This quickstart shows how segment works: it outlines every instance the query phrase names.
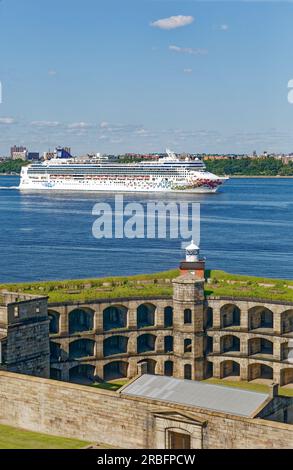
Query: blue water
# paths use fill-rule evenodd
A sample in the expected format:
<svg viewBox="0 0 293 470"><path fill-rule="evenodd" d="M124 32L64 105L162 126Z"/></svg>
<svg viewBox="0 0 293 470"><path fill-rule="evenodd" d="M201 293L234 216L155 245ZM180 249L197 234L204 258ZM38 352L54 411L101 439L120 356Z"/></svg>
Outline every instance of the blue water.
<svg viewBox="0 0 293 470"><path fill-rule="evenodd" d="M11 282L53 279L81 278L131 274L164 270L177 267L184 255L181 246L181 240L123 239L109 239L97 240L92 235L92 226L96 217L92 215L93 204L101 201L113 204L113 198L110 194L60 193L41 192L35 193L21 193L15 188L18 184L19 178L0 176L0 248L1 252L0 265L0 282ZM205 195L188 195L148 196L140 194L124 195L125 202L140 202L155 201L159 197L162 202L179 201L201 202L201 252L207 259L207 268L221 269L231 272L262 276L293 279L293 179L234 179L228 181L217 194Z"/></svg>

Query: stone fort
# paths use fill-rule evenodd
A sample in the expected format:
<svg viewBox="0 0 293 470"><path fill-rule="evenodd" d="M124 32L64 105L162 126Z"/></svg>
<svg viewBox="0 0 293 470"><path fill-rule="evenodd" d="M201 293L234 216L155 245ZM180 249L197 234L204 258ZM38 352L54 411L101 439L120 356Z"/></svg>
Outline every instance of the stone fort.
<svg viewBox="0 0 293 470"><path fill-rule="evenodd" d="M61 384L66 381L82 385L121 378L134 378L141 372L191 381L200 381L210 377L258 382L293 387L293 362L290 358L290 341L293 337L293 302L269 301L257 299L218 297L204 297L204 261L199 259L199 249L193 243L187 250L186 260L180 264L181 275L172 281L173 296L102 299L84 302L48 303L48 298L10 293L1 293L0 316L0 384L18 381L14 373L21 374L21 384L26 384L28 393L30 380L36 388L39 380L50 379L50 387L71 391L80 385ZM282 406L278 405L279 415L277 421L284 423L293 423L292 406L283 400ZM293 447L292 425L281 424L290 428L290 441ZM253 441L259 435L258 430L251 441L251 446L257 446ZM186 421L194 419L188 413L183 416ZM8 416L0 417L0 422L8 422ZM25 426L21 419L15 424ZM176 421L177 411L171 420ZM160 419L169 420L164 414ZM143 447L153 446L144 442ZM26 378L23 374L37 377ZM272 408L268 414L274 415ZM35 428L30 424L29 429Z"/></svg>

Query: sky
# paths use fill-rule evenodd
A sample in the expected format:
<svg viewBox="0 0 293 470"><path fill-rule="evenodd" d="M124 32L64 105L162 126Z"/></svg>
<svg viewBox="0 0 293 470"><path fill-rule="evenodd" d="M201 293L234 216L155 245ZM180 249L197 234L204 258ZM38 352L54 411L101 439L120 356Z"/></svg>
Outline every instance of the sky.
<svg viewBox="0 0 293 470"><path fill-rule="evenodd" d="M119 153L128 152L163 152L167 146L177 152L243 153L256 151L293 152L293 105L288 100L288 83L293 77L293 1L202 0L0 0L0 79L2 87L2 97L0 105L0 155L7 155L12 144L25 145L32 151L44 151L60 145L71 146L74 154L93 152Z"/></svg>

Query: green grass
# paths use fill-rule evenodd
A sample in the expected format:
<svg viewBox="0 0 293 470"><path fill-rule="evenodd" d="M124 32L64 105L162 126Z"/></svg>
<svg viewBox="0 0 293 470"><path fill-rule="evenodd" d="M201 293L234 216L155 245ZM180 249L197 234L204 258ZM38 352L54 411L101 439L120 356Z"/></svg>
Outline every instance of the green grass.
<svg viewBox="0 0 293 470"><path fill-rule="evenodd" d="M0 425L0 449L79 449L87 446L90 443L83 441L53 436L29 431L4 425Z"/></svg>
<svg viewBox="0 0 293 470"><path fill-rule="evenodd" d="M117 391L118 390L123 386L129 382L129 380L127 379L117 379L119 380L115 380L107 382L97 383L92 385L92 387L109 390L113 391Z"/></svg>
<svg viewBox="0 0 293 470"><path fill-rule="evenodd" d="M234 381L212 378L202 381L204 382L219 385L239 388L242 389L254 391L256 392L267 393L269 392L269 386L268 386L264 384L259 384L243 381ZM279 395L284 396L293 397L293 389L287 389L283 387L279 387Z"/></svg>
<svg viewBox="0 0 293 470"><path fill-rule="evenodd" d="M54 281L10 284L0 284L0 291L5 290L50 297L48 302L64 302L77 301L84 302L97 299L106 298L119 298L170 296L172 295L172 287L171 280L179 275L179 270L173 270L169 271L152 274L145 274L133 276L114 277L94 279ZM206 296L220 296L253 298L258 298L270 300L290 301L293 302L293 281L263 278L258 277L230 274L223 271L212 270L206 272L208 280L205 287Z"/></svg>
<svg viewBox="0 0 293 470"><path fill-rule="evenodd" d="M272 300L293 301L293 281L257 277L231 274L221 271L214 270L207 273L209 278L207 285L206 286L206 294L214 296L229 296L234 297L257 298ZM268 284L266 286L260 284Z"/></svg>

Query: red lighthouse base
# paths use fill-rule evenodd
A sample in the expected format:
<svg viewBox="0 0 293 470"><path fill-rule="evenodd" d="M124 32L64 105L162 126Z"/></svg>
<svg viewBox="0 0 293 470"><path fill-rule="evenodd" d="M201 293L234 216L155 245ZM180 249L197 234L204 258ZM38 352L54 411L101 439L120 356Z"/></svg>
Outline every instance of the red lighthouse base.
<svg viewBox="0 0 293 470"><path fill-rule="evenodd" d="M180 269L180 273L183 274L190 272L194 272L196 276L197 277L201 279L205 279L205 260L200 260L198 261L193 262L183 261L181 262L179 267Z"/></svg>

